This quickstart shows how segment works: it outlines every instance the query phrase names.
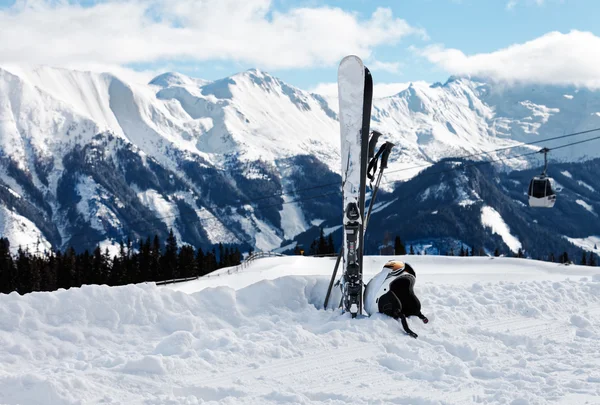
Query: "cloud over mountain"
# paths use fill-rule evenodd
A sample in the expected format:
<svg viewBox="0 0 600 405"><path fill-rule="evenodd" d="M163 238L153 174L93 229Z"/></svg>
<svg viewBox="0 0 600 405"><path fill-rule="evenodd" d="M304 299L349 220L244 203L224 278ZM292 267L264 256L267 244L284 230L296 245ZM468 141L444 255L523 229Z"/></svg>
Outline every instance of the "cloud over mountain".
<svg viewBox="0 0 600 405"><path fill-rule="evenodd" d="M102 1L92 4L82 1L23 0L0 12L0 62L49 64L65 66L90 62L119 65L180 59L197 61L218 60L230 60L270 68L289 68L334 65L346 54L353 53L368 57L377 45L395 43L409 35L425 36L423 31L394 16L389 8L377 8L368 19L362 19L356 14L332 7L298 7L283 11L277 9L272 0L211 0L199 2L190 0Z"/></svg>

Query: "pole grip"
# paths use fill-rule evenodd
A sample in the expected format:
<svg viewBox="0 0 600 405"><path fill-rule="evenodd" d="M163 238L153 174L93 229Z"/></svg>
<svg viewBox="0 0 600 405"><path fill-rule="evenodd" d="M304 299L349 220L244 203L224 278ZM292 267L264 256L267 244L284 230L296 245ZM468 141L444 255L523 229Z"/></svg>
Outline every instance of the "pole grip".
<svg viewBox="0 0 600 405"><path fill-rule="evenodd" d="M381 169L383 169L387 168L388 159L392 149L395 145L394 144L390 142L386 142L384 146L385 146L385 148L382 154L381 161Z"/></svg>

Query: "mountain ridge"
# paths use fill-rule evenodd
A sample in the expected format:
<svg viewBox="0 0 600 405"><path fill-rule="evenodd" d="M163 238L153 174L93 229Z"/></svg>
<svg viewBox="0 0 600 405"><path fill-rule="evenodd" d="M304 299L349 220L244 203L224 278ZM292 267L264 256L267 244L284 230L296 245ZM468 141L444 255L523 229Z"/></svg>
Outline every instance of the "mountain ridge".
<svg viewBox="0 0 600 405"><path fill-rule="evenodd" d="M79 249L87 246L74 236L89 232L107 242L129 237L146 237L153 224L163 238L171 227L181 242L207 246L218 242L243 244L267 251L311 228L323 218L323 213L340 209L334 196L321 197L301 190L339 182L339 131L337 113L324 97L296 88L256 68L214 81L196 79L172 72L159 75L146 84L130 83L116 75L42 67L32 72L22 68L20 76L0 66L0 178L7 191L0 200L3 211L0 232L17 238L15 229L33 228L30 238L58 247L76 243ZM440 159L474 153L477 158L498 160L508 170L525 168L537 163L524 158L510 159L516 152L532 152L539 147L522 147L482 154L551 134L584 116L588 117L578 127L600 123L600 92L581 91L564 98L565 88L538 90L535 97L529 96L530 88L515 90L504 100L492 85L454 77L442 85L415 84L393 96L375 100L371 125L395 144L384 188L393 193L394 182L413 178L426 167ZM600 149L589 144L560 151L567 159L580 160ZM292 203L296 197L313 200L305 203ZM181 221L182 212L190 213L192 220ZM562 157L560 153L550 155L553 162ZM584 110L568 106L573 102ZM18 203L12 193L22 197Z"/></svg>

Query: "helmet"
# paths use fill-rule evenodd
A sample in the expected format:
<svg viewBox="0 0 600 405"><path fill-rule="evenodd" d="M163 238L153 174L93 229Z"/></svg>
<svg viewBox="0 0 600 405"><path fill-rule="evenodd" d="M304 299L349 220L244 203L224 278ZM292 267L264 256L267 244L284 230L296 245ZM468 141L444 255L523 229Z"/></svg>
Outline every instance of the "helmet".
<svg viewBox="0 0 600 405"><path fill-rule="evenodd" d="M391 272L398 274L405 272L410 274L416 278L416 274L413 268L407 263L395 260L389 260L384 266L384 268L388 268Z"/></svg>
<svg viewBox="0 0 600 405"><path fill-rule="evenodd" d="M405 263L400 261L393 260L389 261L383 266L393 271L403 271L405 268Z"/></svg>

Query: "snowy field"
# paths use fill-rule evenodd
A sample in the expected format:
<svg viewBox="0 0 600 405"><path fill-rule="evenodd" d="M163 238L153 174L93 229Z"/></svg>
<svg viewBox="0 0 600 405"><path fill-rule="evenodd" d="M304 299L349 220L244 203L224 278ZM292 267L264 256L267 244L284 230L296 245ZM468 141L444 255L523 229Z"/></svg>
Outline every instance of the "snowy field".
<svg viewBox="0 0 600 405"><path fill-rule="evenodd" d="M412 256L405 258L417 271L416 291L431 322L426 326L417 319L408 320L419 339L407 337L398 322L381 315L353 320L335 310L323 310L323 299L335 260L328 258L285 257L260 259L238 273L221 275L177 285L158 287L152 284L119 287L93 286L50 293L0 295L0 404L348 404L509 404L600 404L600 269L552 264L518 259ZM387 257L366 257L366 281L379 271Z"/></svg>

